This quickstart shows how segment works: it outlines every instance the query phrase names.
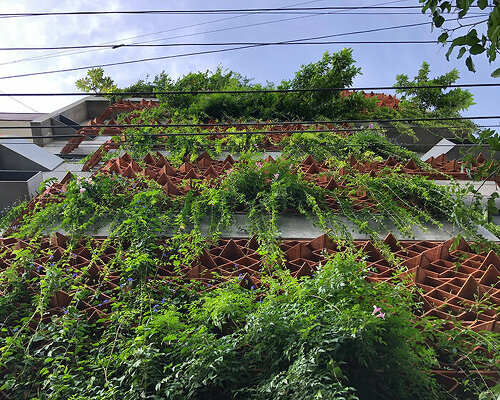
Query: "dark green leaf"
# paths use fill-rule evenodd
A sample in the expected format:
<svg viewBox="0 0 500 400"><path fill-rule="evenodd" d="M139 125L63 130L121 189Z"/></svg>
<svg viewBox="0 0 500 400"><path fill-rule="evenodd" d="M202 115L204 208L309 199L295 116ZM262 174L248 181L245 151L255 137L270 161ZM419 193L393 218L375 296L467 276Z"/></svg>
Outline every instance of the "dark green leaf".
<svg viewBox="0 0 500 400"><path fill-rule="evenodd" d="M500 68L499 68L494 71L493 72L491 75L492 77L496 78L500 77Z"/></svg>
<svg viewBox="0 0 500 400"><path fill-rule="evenodd" d="M438 38L438 42L445 43L448 37L448 34L445 32L441 34Z"/></svg>
<svg viewBox="0 0 500 400"><path fill-rule="evenodd" d="M472 60L471 56L468 56L465 62L467 67L470 70L468 71L476 72L473 61Z"/></svg>
<svg viewBox="0 0 500 400"><path fill-rule="evenodd" d="M483 10L487 7L488 3L488 0L478 0L478 7L482 10Z"/></svg>
<svg viewBox="0 0 500 400"><path fill-rule="evenodd" d="M480 54L485 51L485 49L482 45L476 44L471 47L470 50L469 50L472 55L475 55Z"/></svg>
<svg viewBox="0 0 500 400"><path fill-rule="evenodd" d="M445 19L440 15L436 16L438 17L434 17L434 23L436 27L441 27L445 21Z"/></svg>
<svg viewBox="0 0 500 400"><path fill-rule="evenodd" d="M440 5L442 11L448 10L446 11L450 12L451 11L451 7L452 7L451 3L448 1L446 1L442 3L441 6Z"/></svg>
<svg viewBox="0 0 500 400"><path fill-rule="evenodd" d="M466 48L464 47L462 47L459 52L457 56L457 59L461 58L465 53L466 52Z"/></svg>

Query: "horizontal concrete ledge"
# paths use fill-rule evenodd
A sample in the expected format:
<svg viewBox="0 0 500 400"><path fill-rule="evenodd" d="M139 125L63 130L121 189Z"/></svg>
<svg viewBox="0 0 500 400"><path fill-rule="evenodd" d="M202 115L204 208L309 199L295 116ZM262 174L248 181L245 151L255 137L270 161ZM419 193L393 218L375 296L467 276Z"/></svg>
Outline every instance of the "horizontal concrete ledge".
<svg viewBox="0 0 500 400"><path fill-rule="evenodd" d="M392 233L398 240L417 240L440 241L449 240L464 232L447 222L442 222L442 228L428 223L424 225L424 229L416 226L412 229L412 235L404 235L395 228L393 224L387 223L387 229L383 230L377 230L380 238L383 239L388 233ZM287 214L279 216L278 221L278 225L279 237L286 239L313 239L325 233L322 229L317 226L304 216L299 214ZM235 213L232 225L221 232L221 237L226 238L248 238L251 234L245 229L247 213ZM354 240L365 240L370 239L368 235L359 232L356 226L345 217L341 217L340 220ZM102 237L108 237L110 232L109 225L107 225L94 232L86 232L87 236ZM479 227L478 232L483 238L492 241L500 241L497 237L483 227ZM202 222L200 229L203 234L207 234L209 225L208 222ZM165 237L171 237L175 232L167 230L159 235ZM57 230L64 235L68 233L62 230ZM342 237L338 233L336 237Z"/></svg>

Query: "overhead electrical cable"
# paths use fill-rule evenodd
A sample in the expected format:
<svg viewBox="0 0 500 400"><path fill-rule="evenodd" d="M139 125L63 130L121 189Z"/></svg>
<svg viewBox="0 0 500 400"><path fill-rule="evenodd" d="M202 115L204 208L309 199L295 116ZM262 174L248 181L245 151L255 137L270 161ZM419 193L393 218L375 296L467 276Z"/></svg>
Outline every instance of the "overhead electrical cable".
<svg viewBox="0 0 500 400"><path fill-rule="evenodd" d="M421 10L422 6L384 6L376 5L374 6L338 6L316 7L298 7L276 8L217 9L181 10L134 10L92 11L38 12L12 13L0 13L0 18L38 17L41 16L62 16L85 15L114 15L118 14L141 15L150 15L154 14L161 15L210 14L242 14L249 13L272 14L294 14L303 13L308 14L333 10L357 10L361 9L366 10L408 10L410 9ZM480 8L473 5L469 8Z"/></svg>
<svg viewBox="0 0 500 400"><path fill-rule="evenodd" d="M96 48L105 49L115 49L127 47L167 47L202 46L217 46L250 45L279 45L275 42L220 42L216 43L180 43L158 44L125 44L103 45L77 45L71 46L49 47L0 47L0 51L26 51L49 50L78 49L92 49ZM320 41L304 42L280 43L280 45L323 45L340 44L345 45L368 44L424 44L438 44L436 40L405 40L401 41ZM450 39L448 42L452 42Z"/></svg>
<svg viewBox="0 0 500 400"><path fill-rule="evenodd" d="M333 37L337 37L351 35L399 29L427 25L432 23L430 22L424 22L418 23L400 25L388 27L370 29L344 33L316 36L316 37L296 39L277 42L270 44L247 45L223 49L211 50L187 53L147 58L110 63L54 70L39 72L20 74L0 77L0 80L43 75L58 73L69 72L89 69L132 64L153 61L185 57L197 55L203 55L253 48L265 46L279 45L285 43L289 43L324 39Z"/></svg>
<svg viewBox="0 0 500 400"><path fill-rule="evenodd" d="M181 91L130 92L123 91L105 92L100 93L96 92L85 93L79 92L55 93L0 93L0 97L11 96L27 97L60 96L95 96L99 97L116 95L119 96L137 96L142 98L147 95L191 95L238 94L250 94L273 93L293 93L316 92L327 92L344 91L355 92L387 90L431 89L436 88L459 88L466 87L470 88L477 87L496 87L500 86L500 82L496 83L474 83L454 84L403 86L377 86L355 87L340 87L320 88L260 89L228 90L209 90Z"/></svg>
<svg viewBox="0 0 500 400"><path fill-rule="evenodd" d="M250 122L235 122L229 123L225 122L219 123L189 123L181 124L175 123L143 124L101 124L83 125L77 124L53 125L38 125L34 127L41 129L94 128L121 128L125 129L130 128L169 128L196 127L208 129L214 127L260 126L293 125L324 125L345 124L368 123L414 122L435 121L483 120L486 119L500 119L500 115L494 115L492 116L471 116L449 117L410 118L386 119L356 119L321 121L302 121ZM26 129L26 126L0 126L0 130L5 130Z"/></svg>
<svg viewBox="0 0 500 400"><path fill-rule="evenodd" d="M126 38L119 39L115 41L105 42L100 44L117 44L124 41L136 39L189 28L230 20L249 17L260 13L249 13L251 14L240 15L221 18L209 21L181 26L151 33L138 35ZM301 16L253 24L241 25L234 27L228 27L210 31L205 31L163 38L149 41L137 42L136 44L145 43L184 37L193 36L226 30L239 29L245 27L256 26L256 25L276 23L277 22L314 17L317 15ZM0 66L9 64L53 58L61 56L82 54L91 52L100 51L100 49L93 50L89 50L73 52L67 51L58 52L54 54L48 54L0 63ZM310 1L292 4L292 5L283 7L283 8L318 2L324 0L313 0ZM381 5L409 1L407 0L396 0L385 3L381 3Z"/></svg>

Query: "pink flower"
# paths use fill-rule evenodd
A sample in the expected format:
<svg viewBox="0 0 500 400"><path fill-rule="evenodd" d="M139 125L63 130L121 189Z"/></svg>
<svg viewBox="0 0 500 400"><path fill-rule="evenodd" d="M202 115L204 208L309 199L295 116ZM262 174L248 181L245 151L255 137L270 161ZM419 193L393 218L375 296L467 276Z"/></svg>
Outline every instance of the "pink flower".
<svg viewBox="0 0 500 400"><path fill-rule="evenodd" d="M376 315L377 318L381 318L385 320L385 313L380 312L378 315Z"/></svg>
<svg viewBox="0 0 500 400"><path fill-rule="evenodd" d="M373 124L370 123L368 126L368 128L371 128L369 129L373 128Z"/></svg>
<svg viewBox="0 0 500 400"><path fill-rule="evenodd" d="M262 162L257 162L256 165L258 168L262 168L263 165Z"/></svg>
<svg viewBox="0 0 500 400"><path fill-rule="evenodd" d="M380 308L375 305L373 305L374 311L373 309L372 315L374 315L380 312L381 312L381 308Z"/></svg>
<svg viewBox="0 0 500 400"><path fill-rule="evenodd" d="M80 188L80 193L83 193L87 190L85 188Z"/></svg>

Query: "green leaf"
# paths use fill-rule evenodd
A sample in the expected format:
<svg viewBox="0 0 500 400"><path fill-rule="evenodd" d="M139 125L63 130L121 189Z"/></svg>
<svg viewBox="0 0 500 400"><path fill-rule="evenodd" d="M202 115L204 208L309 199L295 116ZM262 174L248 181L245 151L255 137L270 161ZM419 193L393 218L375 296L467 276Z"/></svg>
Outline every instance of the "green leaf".
<svg viewBox="0 0 500 400"><path fill-rule="evenodd" d="M445 43L448 38L449 34L445 32L441 34L438 38L438 42Z"/></svg>
<svg viewBox="0 0 500 400"><path fill-rule="evenodd" d="M436 27L441 27L445 21L445 20L441 15L437 15L439 16L434 17L434 23Z"/></svg>
<svg viewBox="0 0 500 400"><path fill-rule="evenodd" d="M469 71L476 72L473 61L472 60L471 56L468 56L465 62L466 65L469 70Z"/></svg>
<svg viewBox="0 0 500 400"><path fill-rule="evenodd" d="M487 7L488 3L488 0L478 0L478 7L482 10L483 10Z"/></svg>
<svg viewBox="0 0 500 400"><path fill-rule="evenodd" d="M491 76L495 78L496 78L500 77L500 68L496 69L496 70L492 72Z"/></svg>
<svg viewBox="0 0 500 400"><path fill-rule="evenodd" d="M485 49L482 45L478 44L476 44L472 46L469 51L470 51L471 54L474 55L480 54L485 51Z"/></svg>
<svg viewBox="0 0 500 400"><path fill-rule="evenodd" d="M462 47L459 52L457 56L457 59L461 58L465 53L466 52L466 48L464 47Z"/></svg>

